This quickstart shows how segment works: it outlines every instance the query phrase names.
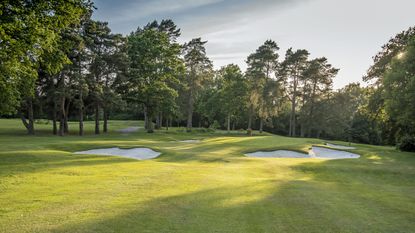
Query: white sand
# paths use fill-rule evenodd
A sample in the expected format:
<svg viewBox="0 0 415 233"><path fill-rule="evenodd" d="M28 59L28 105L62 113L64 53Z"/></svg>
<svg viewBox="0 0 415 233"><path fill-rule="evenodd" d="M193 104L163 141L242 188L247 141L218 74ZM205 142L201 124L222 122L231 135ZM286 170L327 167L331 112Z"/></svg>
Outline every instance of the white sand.
<svg viewBox="0 0 415 233"><path fill-rule="evenodd" d="M117 130L117 132L126 133L131 133L136 132L141 128L143 127L127 127L129 128L125 128L123 129Z"/></svg>
<svg viewBox="0 0 415 233"><path fill-rule="evenodd" d="M317 147L313 146L311 150L309 152L310 156L320 159L347 159L358 158L361 156L360 155L344 151L334 150L326 148L321 147Z"/></svg>
<svg viewBox="0 0 415 233"><path fill-rule="evenodd" d="M334 150L321 147L312 147L308 154L301 153L293 151L285 150L280 150L266 152L262 151L244 154L248 157L265 158L304 158L327 159L342 159L359 158L360 156L356 154L344 151Z"/></svg>
<svg viewBox="0 0 415 233"><path fill-rule="evenodd" d="M75 154L86 154L95 155L114 156L118 156L136 159L139 160L145 160L152 159L157 157L162 153L154 151L148 148L139 148L125 149L121 149L117 147L114 148L98 149L89 150L85 151L75 152Z"/></svg>
<svg viewBox="0 0 415 233"><path fill-rule="evenodd" d="M344 149L346 150L355 149L357 148L353 147L338 145L329 143L325 143L326 146L337 149Z"/></svg>
<svg viewBox="0 0 415 233"><path fill-rule="evenodd" d="M198 143L201 141L199 140L183 140L178 142L187 143Z"/></svg>
<svg viewBox="0 0 415 233"><path fill-rule="evenodd" d="M307 154L293 151L285 150L278 150L274 151L261 151L250 153L244 154L249 157L266 158L311 158L311 156Z"/></svg>

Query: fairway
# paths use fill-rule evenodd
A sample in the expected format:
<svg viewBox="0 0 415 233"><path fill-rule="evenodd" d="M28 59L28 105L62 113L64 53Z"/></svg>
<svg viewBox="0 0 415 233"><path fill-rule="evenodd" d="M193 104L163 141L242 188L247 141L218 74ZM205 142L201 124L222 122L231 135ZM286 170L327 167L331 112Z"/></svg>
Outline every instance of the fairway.
<svg viewBox="0 0 415 233"><path fill-rule="evenodd" d="M141 130L127 134L116 131L127 127L142 126L143 122L131 121L110 121L108 135L92 136L93 122L86 122L86 137L76 136L76 124L71 125L71 136L59 137L50 135L50 125L36 123L37 135L28 137L20 121L1 119L0 127L0 232L212 232L413 232L415 228L415 153L398 152L395 148L354 144L355 150L361 157L357 159L329 160L298 159L266 159L245 157L243 153L261 150L287 149L307 152L312 145L323 145L324 141L316 139L291 138L266 134L248 137L238 132L227 133L223 131L185 133L183 129L160 130L150 135ZM143 161L119 157L72 154L72 152L111 147L129 148L146 147L162 153L157 159ZM201 140L197 144L184 140Z"/></svg>

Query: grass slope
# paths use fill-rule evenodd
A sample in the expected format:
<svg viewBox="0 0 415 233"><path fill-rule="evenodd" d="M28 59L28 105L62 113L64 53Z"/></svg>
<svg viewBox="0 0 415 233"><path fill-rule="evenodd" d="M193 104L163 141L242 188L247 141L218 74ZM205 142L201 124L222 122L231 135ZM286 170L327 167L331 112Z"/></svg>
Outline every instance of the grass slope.
<svg viewBox="0 0 415 233"><path fill-rule="evenodd" d="M415 154L398 152L394 148L363 145L355 145L362 158L354 160L271 159L258 159L244 157L242 152L278 148L305 151L313 144L322 144L318 139L298 139L269 135L250 137L235 134L215 133L183 133L176 129L169 132L159 131L154 134L139 132L127 135L119 134L114 130L142 123L112 121L110 127L112 131L107 135L93 136L91 123L87 123L86 128L89 135L82 137L75 136L59 137L49 135L50 125L35 125L41 131L35 137L26 136L19 120L0 120L0 232L410 232L415 230ZM125 147L147 147L163 152L159 158L147 161L140 161L119 157L85 156L71 154L75 151L112 146ZM194 144L177 142L184 139L202 139L201 143ZM70 128L77 128L75 123Z"/></svg>

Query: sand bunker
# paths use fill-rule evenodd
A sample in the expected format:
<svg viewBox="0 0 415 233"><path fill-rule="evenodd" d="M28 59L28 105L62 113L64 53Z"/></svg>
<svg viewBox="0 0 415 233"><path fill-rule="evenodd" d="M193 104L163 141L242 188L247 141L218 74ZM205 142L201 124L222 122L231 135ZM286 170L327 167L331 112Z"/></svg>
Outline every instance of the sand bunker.
<svg viewBox="0 0 415 233"><path fill-rule="evenodd" d="M249 157L266 158L311 158L311 156L307 154L293 151L283 150L278 150L274 151L261 151L250 153L244 154Z"/></svg>
<svg viewBox="0 0 415 233"><path fill-rule="evenodd" d="M178 142L189 143L198 143L201 141L199 140L195 140L191 139L193 140L183 140Z"/></svg>
<svg viewBox="0 0 415 233"><path fill-rule="evenodd" d="M328 159L342 159L359 158L360 156L356 154L348 152L336 150L329 149L321 147L312 147L308 154L292 151L287 150L265 151L261 151L250 153L244 154L249 157L266 158L305 158Z"/></svg>
<svg viewBox="0 0 415 233"><path fill-rule="evenodd" d="M143 127L127 127L129 128L125 128L123 129L117 130L117 132L126 133L131 133L136 132L141 128Z"/></svg>
<svg viewBox="0 0 415 233"><path fill-rule="evenodd" d="M309 152L310 155L316 158L323 159L343 159L358 158L361 156L360 155L344 151L334 150L326 148L313 146L311 150Z"/></svg>
<svg viewBox="0 0 415 233"><path fill-rule="evenodd" d="M86 154L95 155L114 156L118 156L136 159L139 160L145 160L152 159L158 157L161 153L148 148L139 148L125 149L121 149L117 147L113 148L99 149L88 150L86 151L75 152L75 154Z"/></svg>
<svg viewBox="0 0 415 233"><path fill-rule="evenodd" d="M352 149L356 149L355 147L345 146L328 143L325 143L326 146L337 149L345 149L347 150L350 149L348 150Z"/></svg>

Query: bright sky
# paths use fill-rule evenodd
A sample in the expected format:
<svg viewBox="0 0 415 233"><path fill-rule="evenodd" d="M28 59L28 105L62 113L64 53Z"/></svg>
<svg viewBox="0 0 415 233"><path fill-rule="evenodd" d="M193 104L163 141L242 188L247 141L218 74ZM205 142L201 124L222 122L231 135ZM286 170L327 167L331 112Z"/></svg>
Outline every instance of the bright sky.
<svg viewBox="0 0 415 233"><path fill-rule="evenodd" d="M311 54L311 58L324 56L328 58L329 62L341 70L333 83L335 88L340 88L351 82L361 82L362 77L372 63L372 58L389 39L397 33L415 25L415 0L116 0L95 0L96 11L93 18L108 22L113 32L127 34L153 20L172 19L182 30L181 43L197 37L207 40L207 52L217 68L230 63L238 64L242 69L246 68L245 60L247 56L268 39L276 41L281 49L280 54L281 60L289 47L296 49L307 49Z"/></svg>

